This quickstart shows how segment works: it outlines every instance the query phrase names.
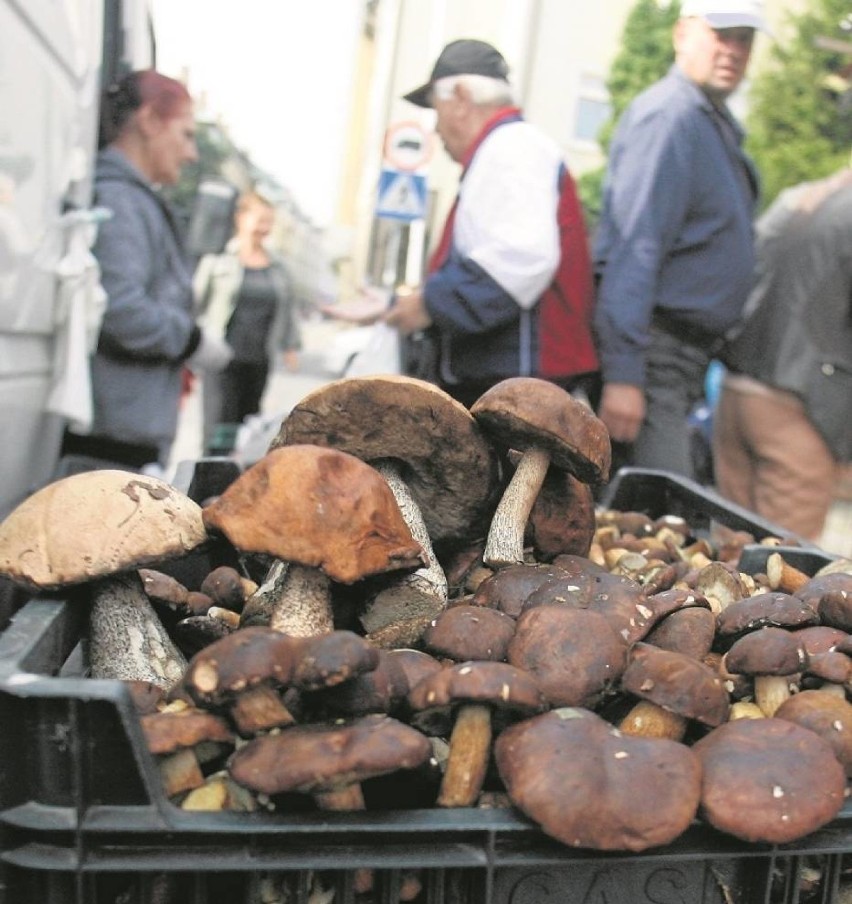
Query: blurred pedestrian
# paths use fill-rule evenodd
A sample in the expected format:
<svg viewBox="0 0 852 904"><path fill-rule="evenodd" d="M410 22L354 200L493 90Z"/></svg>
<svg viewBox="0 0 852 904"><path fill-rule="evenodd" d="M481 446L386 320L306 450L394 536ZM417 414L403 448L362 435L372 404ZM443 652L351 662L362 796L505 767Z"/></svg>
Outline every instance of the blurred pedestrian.
<svg viewBox="0 0 852 904"><path fill-rule="evenodd" d="M231 355L226 345L201 331L194 318L190 271L177 223L158 188L178 182L182 166L197 159L192 101L184 85L152 70L130 73L107 90L103 108L103 148L98 154L95 177L95 202L110 211L111 217L100 226L93 252L99 264L107 302L96 350L91 363L94 418L90 435L65 431L60 468L64 473L101 467L118 467L163 474L177 428L184 364L223 367Z"/></svg>
<svg viewBox="0 0 852 904"><path fill-rule="evenodd" d="M427 82L404 97L419 106L436 110L437 131L449 156L462 167L458 194L422 286L398 297L384 319L405 335L427 330L434 336L438 350L436 382L456 399L469 406L491 385L507 377L530 375L548 378L568 388L595 394L598 364L591 336L591 267L583 219L573 181L557 144L525 120L515 103L506 60L493 46L479 40L464 39L450 42L440 53Z"/></svg>
<svg viewBox="0 0 852 904"><path fill-rule="evenodd" d="M852 461L852 170L847 169L829 178L799 185L782 193L758 222L758 282L749 299L745 325L724 354L728 368L714 420L713 449L718 487L723 495L793 533L812 540L819 539L838 484L840 463Z"/></svg>
<svg viewBox="0 0 852 904"><path fill-rule="evenodd" d="M668 74L634 99L620 119L612 144L604 186L603 209L595 250L598 289L595 325L604 383L599 412L614 442L614 467L625 464L662 469L693 476L687 416L702 396L706 369L728 330L737 323L754 278L753 219L759 183L753 164L742 150L743 132L725 103L745 76L756 30L765 28L760 0L684 0L673 34L675 61Z"/></svg>
<svg viewBox="0 0 852 904"><path fill-rule="evenodd" d="M282 352L284 366L291 372L297 371L300 334L291 282L284 261L267 247L267 241L274 227L275 213L272 203L256 191L249 191L239 199L235 217L235 235L223 254L204 256L198 264L193 282L199 321L211 334L227 343L233 351L233 358L223 371L205 373L202 377L205 447L210 443L217 425L241 424L247 416L258 413L270 373Z"/></svg>

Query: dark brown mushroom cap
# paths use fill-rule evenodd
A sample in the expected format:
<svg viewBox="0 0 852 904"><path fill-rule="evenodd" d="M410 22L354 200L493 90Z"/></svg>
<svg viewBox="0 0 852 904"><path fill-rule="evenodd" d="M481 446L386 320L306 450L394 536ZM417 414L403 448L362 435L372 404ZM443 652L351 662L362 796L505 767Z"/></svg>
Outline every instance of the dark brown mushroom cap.
<svg viewBox="0 0 852 904"><path fill-rule="evenodd" d="M242 577L236 569L226 564L215 568L204 578L199 589L203 593L207 594L218 606L237 612L241 612L246 598L245 585Z"/></svg>
<svg viewBox="0 0 852 904"><path fill-rule="evenodd" d="M234 743L234 734L226 721L220 716L198 709L186 709L179 711L164 711L141 716L140 721L149 751L154 754L163 754L172 753L182 748L192 747L204 741Z"/></svg>
<svg viewBox="0 0 852 904"><path fill-rule="evenodd" d="M424 678L440 670L444 667L436 658L425 652L413 649L397 649L387 651L388 655L396 661L404 674L408 691Z"/></svg>
<svg viewBox="0 0 852 904"><path fill-rule="evenodd" d="M320 568L334 580L350 584L369 575L422 565L422 548L412 537L389 486L376 470L348 453L316 446L293 445L271 451L236 479L223 494L203 509L204 524L224 533L235 547L243 551L265 553L290 562Z"/></svg>
<svg viewBox="0 0 852 904"><path fill-rule="evenodd" d="M198 504L163 480L119 470L99 470L72 475L49 484L26 498L0 524L0 575L30 590L55 589L84 582L185 555L208 540Z"/></svg>
<svg viewBox="0 0 852 904"><path fill-rule="evenodd" d="M814 655L836 649L842 652L852 653L852 646L847 649L843 648L852 641L852 637L844 630L823 625L817 625L796 630L792 632L808 655Z"/></svg>
<svg viewBox="0 0 852 904"><path fill-rule="evenodd" d="M378 375L336 380L308 394L289 412L270 448L306 443L337 448L368 462L389 458L402 464L400 473L420 509L432 541L473 536L484 530L493 510L494 497L498 489L497 457L468 410L437 386L411 377Z"/></svg>
<svg viewBox="0 0 852 904"><path fill-rule="evenodd" d="M820 575L811 579L793 595L817 611L823 623L847 631L852 631L852 575L841 572Z"/></svg>
<svg viewBox="0 0 852 904"><path fill-rule="evenodd" d="M622 688L640 699L647 700L668 711L713 727L727 721L729 709L729 698L721 680L713 670L699 661L685 654L660 649L645 643L637 643L631 648L630 659L621 679Z"/></svg>
<svg viewBox="0 0 852 904"><path fill-rule="evenodd" d="M562 554L588 555L595 530L595 502L591 488L568 472L558 469L550 468L536 498L527 523L526 531L527 543L532 546L537 560L547 562Z"/></svg>
<svg viewBox="0 0 852 904"><path fill-rule="evenodd" d="M221 705L243 691L262 684L280 686L289 683L305 642L267 627L258 626L242 628L200 650L189 663L181 683L192 699L201 705Z"/></svg>
<svg viewBox="0 0 852 904"><path fill-rule="evenodd" d="M828 743L812 731L784 719L767 718L763 719L743 719L725 723L709 733L692 747L704 766L700 812L704 819L716 828L746 841L782 844L799 839L833 820L843 805L846 781L844 771Z"/></svg>
<svg viewBox="0 0 852 904"><path fill-rule="evenodd" d="M630 580L605 573L599 574L594 572L569 574L557 572L554 576L542 582L539 587L531 591L522 602L519 613L544 605L566 605L576 608L589 608L595 592L600 586L602 580L608 582L612 578L614 582Z"/></svg>
<svg viewBox="0 0 852 904"><path fill-rule="evenodd" d="M770 592L747 597L732 603L722 610L717 617L717 635L729 638L764 627L799 628L817 624L819 619L815 608L799 598L780 592Z"/></svg>
<svg viewBox="0 0 852 904"><path fill-rule="evenodd" d="M566 553L556 556L550 565L557 567L570 575L598 574L609 573L605 567L596 563L584 556L580 556L569 553Z"/></svg>
<svg viewBox="0 0 852 904"><path fill-rule="evenodd" d="M514 377L499 382L481 395L471 407L471 412L483 429L502 447L522 452L530 448L542 448L549 452L553 464L568 471L586 483L595 484L605 481L609 474L611 455L610 437L604 424L589 408L556 384L533 377Z"/></svg>
<svg viewBox="0 0 852 904"><path fill-rule="evenodd" d="M239 785L270 795L291 791L308 793L335 790L360 781L399 770L416 768L428 759L432 751L430 740L418 731L388 716L375 714L341 724L318 724L294 726L276 735L259 736L248 742L231 757L228 767L231 776Z"/></svg>
<svg viewBox="0 0 852 904"><path fill-rule="evenodd" d="M506 728L495 741L495 761L513 804L541 827L544 832L571 847L611 851L641 851L669 843L682 834L691 824L698 806L701 784L700 764L690 748L670 740L627 737L597 715L586 710L565 707L528 719Z"/></svg>
<svg viewBox="0 0 852 904"><path fill-rule="evenodd" d="M662 649L672 650L702 661L712 648L715 635L716 617L708 608L690 607L674 611L658 622L645 637L646 642Z"/></svg>
<svg viewBox="0 0 852 904"><path fill-rule="evenodd" d="M552 565L538 564L512 564L498 570L481 582L472 595L471 604L499 610L515 618L520 614L524 602L530 594L551 579L563 576L563 572Z"/></svg>
<svg viewBox="0 0 852 904"><path fill-rule="evenodd" d="M429 652L458 661L467 660L505 661L508 645L515 631L515 622L513 618L497 610L474 605L459 605L447 609L437 617L423 633L423 644Z"/></svg>
<svg viewBox="0 0 852 904"><path fill-rule="evenodd" d="M356 675L342 682L302 694L301 701L305 709L317 714L318 719L361 716L371 713L393 713L409 692L408 680L398 658L393 656L393 651L378 650L378 662L374 669Z"/></svg>
<svg viewBox="0 0 852 904"><path fill-rule="evenodd" d="M626 665L627 647L603 615L593 612L562 605L545 605L524 612L517 621L515 635L509 645L508 662L532 674L549 703L555 706L593 706L616 685Z"/></svg>
<svg viewBox="0 0 852 904"><path fill-rule="evenodd" d="M852 686L852 659L846 654L836 650L831 650L823 653L818 653L808 656L803 671L804 675L815 677L827 682L836 684L845 688Z"/></svg>
<svg viewBox="0 0 852 904"><path fill-rule="evenodd" d="M607 578L601 577L598 588L593 597L589 608L605 616L626 644L632 644L643 639L666 616L679 610L694 607L709 608L709 604L703 596L693 591L684 589L673 589L646 595L640 585L626 578L626 583L617 580L618 576L612 575Z"/></svg>
<svg viewBox="0 0 852 904"><path fill-rule="evenodd" d="M766 675L785 676L802 672L807 662L807 655L795 636L795 632L790 632L780 628L766 627L740 637L730 648L724 656L725 668L731 673L757 676Z"/></svg>
<svg viewBox="0 0 852 904"><path fill-rule="evenodd" d="M785 701L775 712L775 717L789 721L814 732L824 739L831 747L836 757L844 768L847 778L852 777L852 704L836 694L818 690L804 690Z"/></svg>
<svg viewBox="0 0 852 904"><path fill-rule="evenodd" d="M326 634L308 638L295 664L292 675L292 684L304 690L316 690L323 687L332 687L363 673L375 669L379 662L379 651L360 636L348 630L336 630Z"/></svg>
<svg viewBox="0 0 852 904"><path fill-rule="evenodd" d="M456 664L426 677L411 689L407 699L412 710L419 711L443 708L458 704L469 703L486 704L499 710L522 714L538 713L546 708L546 703L533 676L523 670L506 663L471 661Z"/></svg>

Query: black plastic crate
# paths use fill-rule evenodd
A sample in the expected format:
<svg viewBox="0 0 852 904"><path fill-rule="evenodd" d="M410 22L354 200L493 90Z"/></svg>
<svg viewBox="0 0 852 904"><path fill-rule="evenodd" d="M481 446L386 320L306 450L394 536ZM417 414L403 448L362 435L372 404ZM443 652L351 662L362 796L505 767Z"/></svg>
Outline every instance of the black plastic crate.
<svg viewBox="0 0 852 904"><path fill-rule="evenodd" d="M714 491L690 479L665 471L637 468L621 468L606 487L599 506L620 511L640 511L655 519L667 514L683 517L696 535L712 541L717 538L719 527L751 533L757 542L744 547L740 564L743 571L755 573L764 569L767 557L774 552L780 552L788 563L810 575L839 557L822 549L810 541L798 537L758 515L727 500ZM775 538L796 542L774 547L760 546L760 540Z"/></svg>
<svg viewBox="0 0 852 904"><path fill-rule="evenodd" d="M79 642L84 629L86 600L71 595L33 598L15 614L0 643L0 904L261 904L260 883L275 885L286 904L311 904L333 893L334 904L390 904L397 901L409 873L415 871L421 887L414 901L424 904L772 904L842 904L845 884L852 884L852 805L847 804L833 824L789 846L748 845L697 822L673 844L637 855L573 850L543 835L531 822L512 809L408 810L349 813L207 813L183 811L167 799L128 692L120 682L80 678ZM731 510L667 474L649 481L645 472L621 473L616 480L618 507L681 515L706 528L714 518L733 528L752 520L731 521ZM175 483L199 501L223 491L240 471L227 459L202 460L179 467ZM356 895L356 870L374 869L374 891ZM190 557L169 567L178 576L203 571L203 563ZM820 552L812 549L811 566L820 565ZM328 895L318 897L316 881Z"/></svg>

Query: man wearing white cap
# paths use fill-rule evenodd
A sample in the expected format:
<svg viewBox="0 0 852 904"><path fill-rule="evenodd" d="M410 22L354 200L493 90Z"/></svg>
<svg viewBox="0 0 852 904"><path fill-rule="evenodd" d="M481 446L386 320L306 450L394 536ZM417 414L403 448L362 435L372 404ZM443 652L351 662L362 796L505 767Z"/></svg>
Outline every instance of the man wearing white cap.
<svg viewBox="0 0 852 904"><path fill-rule="evenodd" d="M623 114L613 140L604 187L603 211L595 249L596 274L599 281L595 324L605 386L598 412L611 433L616 461L692 475L687 415L702 395L707 365L739 318L754 277L753 218L758 192L757 173L742 149L743 131L724 103L745 77L756 30L766 30L760 0L684 0L674 31L675 62L668 74L637 97Z"/></svg>

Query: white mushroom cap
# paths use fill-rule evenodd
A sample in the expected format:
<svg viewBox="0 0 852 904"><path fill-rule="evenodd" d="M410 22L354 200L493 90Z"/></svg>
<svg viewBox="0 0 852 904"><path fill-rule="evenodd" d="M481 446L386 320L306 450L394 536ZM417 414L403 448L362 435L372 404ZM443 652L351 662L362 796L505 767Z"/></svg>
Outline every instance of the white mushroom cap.
<svg viewBox="0 0 852 904"><path fill-rule="evenodd" d="M199 505L166 482L155 478L121 470L99 470L70 476L49 484L26 499L0 524L0 574L30 589L56 589L183 555L208 540Z"/></svg>

